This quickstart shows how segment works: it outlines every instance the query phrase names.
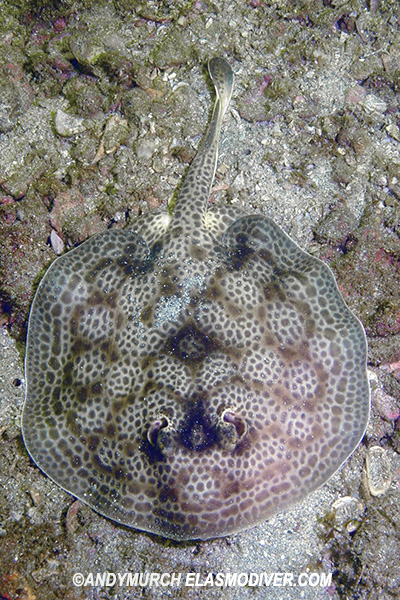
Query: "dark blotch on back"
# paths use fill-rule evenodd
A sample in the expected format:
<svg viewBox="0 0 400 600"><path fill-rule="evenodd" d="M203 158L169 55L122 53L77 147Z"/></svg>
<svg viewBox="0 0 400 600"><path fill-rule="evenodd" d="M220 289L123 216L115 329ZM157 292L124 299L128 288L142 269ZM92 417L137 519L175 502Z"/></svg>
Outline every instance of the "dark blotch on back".
<svg viewBox="0 0 400 600"><path fill-rule="evenodd" d="M188 450L198 452L203 452L218 443L218 435L216 427L212 424L207 416L203 401L200 397L192 400L189 407L184 421L179 430L179 443Z"/></svg>
<svg viewBox="0 0 400 600"><path fill-rule="evenodd" d="M142 437L142 441L139 447L139 451L145 454L149 463L152 465L158 462L166 462L166 458L161 451L157 446L150 443L147 437L147 432L145 432Z"/></svg>
<svg viewBox="0 0 400 600"><path fill-rule="evenodd" d="M229 269L237 271L243 268L249 257L254 254L254 249L250 248L247 244L248 236L244 234L238 234L236 237L237 246L228 253L229 263Z"/></svg>
<svg viewBox="0 0 400 600"><path fill-rule="evenodd" d="M167 340L165 349L168 353L173 355L186 363L197 363L209 356L219 348L218 343L210 337L204 334L193 324L188 324L180 329L177 334Z"/></svg>

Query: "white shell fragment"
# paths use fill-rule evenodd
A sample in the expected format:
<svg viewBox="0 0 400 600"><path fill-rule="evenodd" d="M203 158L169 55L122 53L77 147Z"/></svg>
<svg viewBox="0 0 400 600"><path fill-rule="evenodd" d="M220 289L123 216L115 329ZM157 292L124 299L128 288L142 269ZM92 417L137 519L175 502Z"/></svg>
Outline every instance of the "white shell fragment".
<svg viewBox="0 0 400 600"><path fill-rule="evenodd" d="M349 533L354 532L358 527L362 514L365 509L365 505L360 499L350 496L344 496L337 499L332 505L332 509L334 512L334 521L336 526L344 526Z"/></svg>
<svg viewBox="0 0 400 600"><path fill-rule="evenodd" d="M374 446L369 448L366 455L366 472L369 492L373 496L380 496L386 493L390 486L392 481L390 460L388 456L387 450L379 446Z"/></svg>
<svg viewBox="0 0 400 600"><path fill-rule="evenodd" d="M50 242L53 249L57 255L59 255L63 253L64 249L64 243L62 239L57 233L54 229L52 229L50 235Z"/></svg>

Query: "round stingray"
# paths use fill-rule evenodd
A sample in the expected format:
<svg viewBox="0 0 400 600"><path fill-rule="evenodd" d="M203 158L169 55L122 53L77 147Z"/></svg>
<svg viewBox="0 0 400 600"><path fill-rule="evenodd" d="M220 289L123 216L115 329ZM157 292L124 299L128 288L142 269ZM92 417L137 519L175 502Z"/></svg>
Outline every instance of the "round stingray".
<svg viewBox="0 0 400 600"><path fill-rule="evenodd" d="M187 204L187 212L178 206L171 220L166 213L136 223L129 229L98 234L54 262L38 288L30 314L26 358L27 390L22 422L25 444L34 461L54 481L100 513L125 525L180 540L223 536L249 527L303 498L327 481L359 443L368 421L369 391L366 373L366 340L361 324L344 303L329 267L306 253L272 221L261 216L249 216L229 208L210 209L206 202L200 206L189 182L179 201ZM230 68L218 58L217 105L207 134L213 143L230 95L225 94ZM212 180L214 171L205 159L192 167ZM211 148L209 143L198 152L207 159Z"/></svg>

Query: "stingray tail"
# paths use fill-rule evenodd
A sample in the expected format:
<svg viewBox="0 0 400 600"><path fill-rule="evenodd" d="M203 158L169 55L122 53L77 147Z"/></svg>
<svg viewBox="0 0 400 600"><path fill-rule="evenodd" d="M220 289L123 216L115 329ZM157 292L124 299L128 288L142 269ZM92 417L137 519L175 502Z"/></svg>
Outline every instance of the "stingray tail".
<svg viewBox="0 0 400 600"><path fill-rule="evenodd" d="M214 58L208 62L208 69L216 91L216 100L210 122L197 154L188 171L177 199L173 214L173 220L182 227L187 223L189 227L194 225L198 216L204 217L207 206L216 168L218 156L218 145L222 121L230 101L232 93L234 80L233 72L227 61L221 58Z"/></svg>
<svg viewBox="0 0 400 600"><path fill-rule="evenodd" d="M213 120L216 113L217 113L217 118L220 118L221 122L229 104L231 99L233 89L234 77L233 72L229 64L223 58L217 58L209 60L208 69L212 80L214 84L217 96L217 101L214 107L213 114Z"/></svg>

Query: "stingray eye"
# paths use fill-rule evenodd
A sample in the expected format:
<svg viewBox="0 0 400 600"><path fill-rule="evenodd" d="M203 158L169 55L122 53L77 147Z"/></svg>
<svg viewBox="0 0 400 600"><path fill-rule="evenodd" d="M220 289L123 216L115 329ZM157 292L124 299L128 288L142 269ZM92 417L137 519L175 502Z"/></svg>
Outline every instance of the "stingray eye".
<svg viewBox="0 0 400 600"><path fill-rule="evenodd" d="M227 423L231 423L235 428L239 441L245 435L247 431L247 427L246 423L241 416L229 411L225 411L222 416L223 420Z"/></svg>
<svg viewBox="0 0 400 600"><path fill-rule="evenodd" d="M153 422L150 426L147 434L147 438L151 445L158 448L162 453L167 455L171 453L173 449L173 435L170 422L165 416L161 416Z"/></svg>
<svg viewBox="0 0 400 600"><path fill-rule="evenodd" d="M243 440L247 432L247 424L242 416L228 409L223 412L220 418L219 435L220 433L220 444L225 450L232 451L237 445L237 444Z"/></svg>

